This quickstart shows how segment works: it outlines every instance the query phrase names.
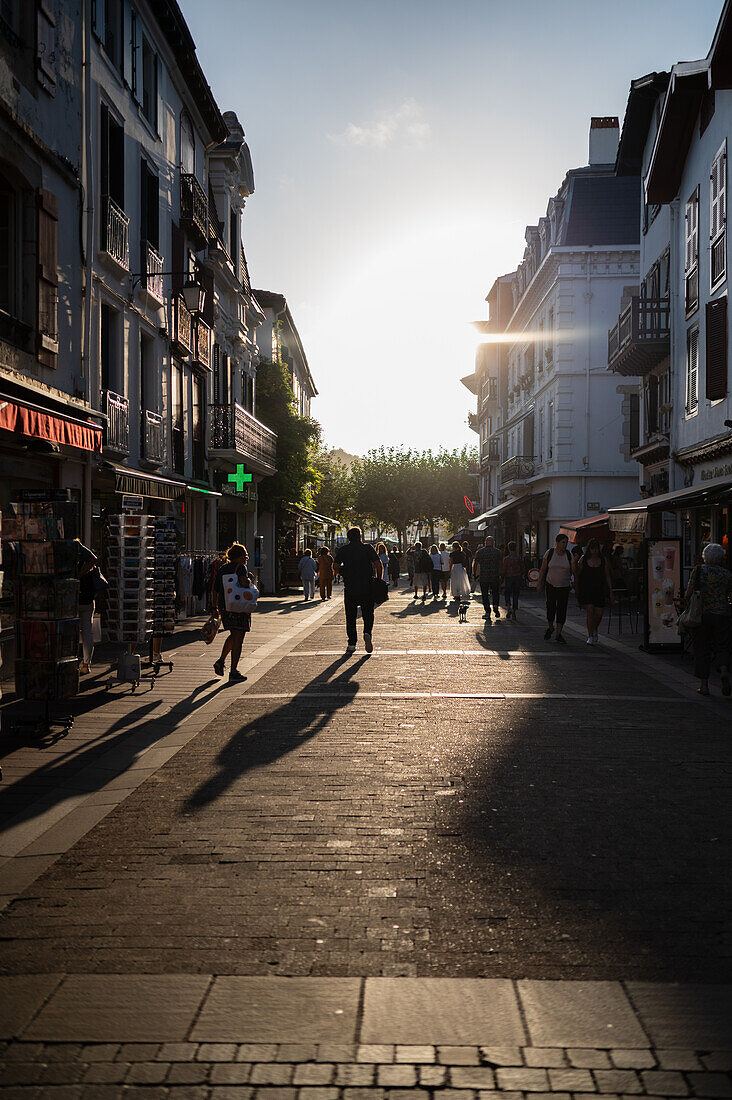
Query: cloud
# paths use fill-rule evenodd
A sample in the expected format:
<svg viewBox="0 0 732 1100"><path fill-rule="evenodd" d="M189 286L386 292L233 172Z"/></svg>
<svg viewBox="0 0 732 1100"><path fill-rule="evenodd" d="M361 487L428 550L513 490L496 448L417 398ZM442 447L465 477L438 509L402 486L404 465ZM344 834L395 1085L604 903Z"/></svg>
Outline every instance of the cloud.
<svg viewBox="0 0 732 1100"><path fill-rule="evenodd" d="M362 124L349 123L342 133L328 135L330 140L339 145L357 147L383 148L395 142L415 148L422 148L426 143L430 135L430 125L424 120L420 106L413 98L408 98L397 108L379 113L372 121Z"/></svg>

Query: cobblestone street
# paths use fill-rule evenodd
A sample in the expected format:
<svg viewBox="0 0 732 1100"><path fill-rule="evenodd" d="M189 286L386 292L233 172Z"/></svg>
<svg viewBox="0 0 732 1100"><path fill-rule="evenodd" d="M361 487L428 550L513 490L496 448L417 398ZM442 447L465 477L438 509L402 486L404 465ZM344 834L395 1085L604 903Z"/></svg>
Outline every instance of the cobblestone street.
<svg viewBox="0 0 732 1100"><path fill-rule="evenodd" d="M693 696L687 672L670 679L653 659L606 644L591 651L572 633L566 649L545 641L537 604L485 628L478 600L464 625L444 603L416 603L402 590L377 612L374 654L345 657L344 617L339 599L225 707L8 905L0 921L0 983L5 983L6 1092L24 1096L145 1094L250 1096L255 1085L273 1099L329 1100L344 1088L354 1100L437 1091L448 1100L484 1091L729 1096L732 1001L730 982L729 915L730 883L729 718L720 700L711 705ZM157 983L161 1024L146 1033L159 1042L145 1045L128 1021L101 1025L94 1005L101 996L150 1012L145 983ZM291 980L285 1026L274 979ZM481 990L490 991L490 1008L481 1009ZM321 1010L330 1023L318 1033Z"/></svg>

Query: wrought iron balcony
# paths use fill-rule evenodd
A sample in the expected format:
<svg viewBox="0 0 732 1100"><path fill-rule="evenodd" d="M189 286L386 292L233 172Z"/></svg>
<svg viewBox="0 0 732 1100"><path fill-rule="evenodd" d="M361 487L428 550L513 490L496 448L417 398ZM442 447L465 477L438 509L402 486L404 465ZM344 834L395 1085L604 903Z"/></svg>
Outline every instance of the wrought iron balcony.
<svg viewBox="0 0 732 1100"><path fill-rule="evenodd" d="M199 318L195 326L194 343L194 349L192 355L193 361L200 367L207 370L211 369L212 334L209 326Z"/></svg>
<svg viewBox="0 0 732 1100"><path fill-rule="evenodd" d="M163 270L164 266L164 259L148 241L141 241L141 250L142 264L144 271L142 282L148 295L160 305L164 302Z"/></svg>
<svg viewBox="0 0 732 1100"><path fill-rule="evenodd" d="M503 463L500 468L501 480L501 484L505 485L512 482L519 482L524 481L532 477L535 472L535 461L533 457L523 456L513 456Z"/></svg>
<svg viewBox="0 0 732 1100"><path fill-rule="evenodd" d="M479 422L477 413L470 411L468 413L468 427L475 432L479 432Z"/></svg>
<svg viewBox="0 0 732 1100"><path fill-rule="evenodd" d="M210 405L209 430L209 457L244 463L254 472L270 475L276 472L277 449L277 435L259 421L239 404L235 402L229 405L216 404Z"/></svg>
<svg viewBox="0 0 732 1100"><path fill-rule="evenodd" d="M489 441L483 444L480 451L480 464L482 468L491 465L497 464L500 460L500 454L497 441Z"/></svg>
<svg viewBox="0 0 732 1100"><path fill-rule="evenodd" d="M183 354L191 354L193 347L193 334L192 315L188 310L180 294L172 299L172 341L177 351Z"/></svg>
<svg viewBox="0 0 732 1100"><path fill-rule="evenodd" d="M617 323L608 333L608 368L623 375L644 375L670 354L670 306L668 297L651 299L634 296L620 315Z"/></svg>
<svg viewBox="0 0 732 1100"><path fill-rule="evenodd" d="M109 195L104 195L102 202L101 247L113 260L129 272L129 218Z"/></svg>
<svg viewBox="0 0 732 1100"><path fill-rule="evenodd" d="M206 243L208 235L208 205L206 195L195 174L181 173L181 191L180 195L181 225L199 242L202 248Z"/></svg>
<svg viewBox="0 0 732 1100"><path fill-rule="evenodd" d="M165 455L164 420L162 416L148 410L143 410L141 416L141 457L147 464L159 466L163 462Z"/></svg>
<svg viewBox="0 0 732 1100"><path fill-rule="evenodd" d="M104 390L101 395L102 399L102 410L107 416L104 443L105 448L125 455L129 455L129 403L128 399L109 390Z"/></svg>

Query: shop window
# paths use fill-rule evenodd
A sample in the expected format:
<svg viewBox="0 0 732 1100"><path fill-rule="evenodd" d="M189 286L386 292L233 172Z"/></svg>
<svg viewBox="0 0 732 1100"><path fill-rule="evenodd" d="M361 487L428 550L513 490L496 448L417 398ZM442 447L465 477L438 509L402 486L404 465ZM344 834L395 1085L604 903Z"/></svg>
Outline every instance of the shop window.
<svg viewBox="0 0 732 1100"><path fill-rule="evenodd" d="M687 337L686 372L686 392L685 409L687 417L696 414L698 406L698 371L699 349L699 329L695 327L688 330Z"/></svg>
<svg viewBox="0 0 732 1100"><path fill-rule="evenodd" d="M711 401L723 399L727 393L727 298L723 297L706 303L706 398Z"/></svg>

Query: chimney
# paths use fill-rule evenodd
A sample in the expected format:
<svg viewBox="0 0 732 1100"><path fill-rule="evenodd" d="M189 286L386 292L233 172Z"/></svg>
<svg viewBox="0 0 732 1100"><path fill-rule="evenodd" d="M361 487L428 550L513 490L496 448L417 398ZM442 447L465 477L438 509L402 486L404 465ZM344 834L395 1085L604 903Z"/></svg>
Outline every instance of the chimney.
<svg viewBox="0 0 732 1100"><path fill-rule="evenodd" d="M619 142L619 120L617 116L591 117L589 140L589 165L600 165L615 164Z"/></svg>

